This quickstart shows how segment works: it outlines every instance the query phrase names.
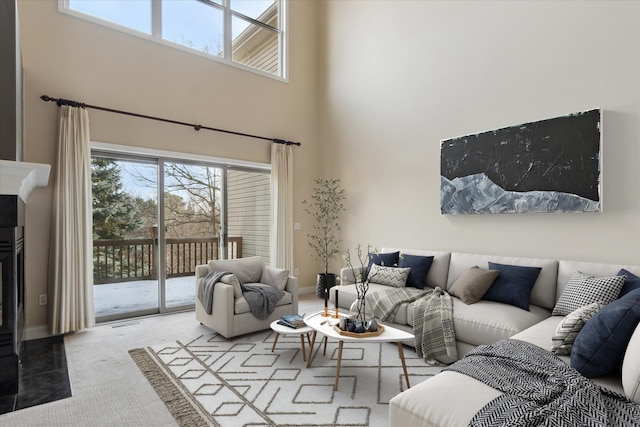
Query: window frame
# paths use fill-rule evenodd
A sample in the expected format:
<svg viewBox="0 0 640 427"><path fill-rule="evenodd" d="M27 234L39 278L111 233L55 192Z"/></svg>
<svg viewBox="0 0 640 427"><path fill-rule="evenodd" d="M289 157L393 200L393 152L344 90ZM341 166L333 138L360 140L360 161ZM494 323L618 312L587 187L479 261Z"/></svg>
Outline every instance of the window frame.
<svg viewBox="0 0 640 427"><path fill-rule="evenodd" d="M151 22L150 34L70 8L68 0L58 0L58 12L140 38L152 41L160 44L169 47L212 60L240 69L287 83L288 79L288 0L274 0L278 5L278 29L270 26L231 9L229 0L221 0L222 5L209 0L196 0L209 6L217 8L223 11L223 56L218 56L162 38L162 0L150 0L151 4L150 16ZM278 52L279 74L274 74L233 61L231 26L232 17L238 17L253 25L257 25L271 31L275 30L278 36Z"/></svg>

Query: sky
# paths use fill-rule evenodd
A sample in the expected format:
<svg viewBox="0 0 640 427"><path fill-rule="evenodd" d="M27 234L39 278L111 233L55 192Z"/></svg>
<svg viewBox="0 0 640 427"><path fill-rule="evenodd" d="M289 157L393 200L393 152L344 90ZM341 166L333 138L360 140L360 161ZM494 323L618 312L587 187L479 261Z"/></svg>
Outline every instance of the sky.
<svg viewBox="0 0 640 427"><path fill-rule="evenodd" d="M214 54L221 50L223 38L223 15L221 10L196 0L162 0L163 12L162 27L163 39L189 46L199 50ZM151 0L69 0L69 8L76 10L149 34L151 33ZM229 0L233 10L255 19L273 4L273 0ZM235 18L232 21L232 37L234 38L250 25L246 21ZM213 0L212 2L221 4L223 0Z"/></svg>

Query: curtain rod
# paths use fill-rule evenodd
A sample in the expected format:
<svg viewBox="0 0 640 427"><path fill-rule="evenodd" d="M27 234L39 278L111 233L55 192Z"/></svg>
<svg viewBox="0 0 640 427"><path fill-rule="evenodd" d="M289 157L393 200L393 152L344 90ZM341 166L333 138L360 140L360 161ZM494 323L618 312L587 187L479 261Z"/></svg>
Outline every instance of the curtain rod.
<svg viewBox="0 0 640 427"><path fill-rule="evenodd" d="M195 124L157 117L113 109L104 107L96 106L69 100L53 98L46 95L39 97L46 102L56 102L58 106L66 105L74 107L95 109L109 112L159 121L191 127L198 131L203 129L230 134L264 140L279 144L292 145L301 146L300 142L285 141L285 140L259 136L216 128Z"/></svg>

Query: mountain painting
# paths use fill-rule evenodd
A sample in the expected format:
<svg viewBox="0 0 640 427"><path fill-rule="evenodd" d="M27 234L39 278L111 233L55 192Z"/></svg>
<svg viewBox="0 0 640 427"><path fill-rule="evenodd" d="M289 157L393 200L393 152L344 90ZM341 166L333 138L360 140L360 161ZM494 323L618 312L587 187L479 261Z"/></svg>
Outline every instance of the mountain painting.
<svg viewBox="0 0 640 427"><path fill-rule="evenodd" d="M441 140L441 214L462 214L578 212L598 212L602 210L601 189L602 110L596 109L558 117L445 140Z"/></svg>

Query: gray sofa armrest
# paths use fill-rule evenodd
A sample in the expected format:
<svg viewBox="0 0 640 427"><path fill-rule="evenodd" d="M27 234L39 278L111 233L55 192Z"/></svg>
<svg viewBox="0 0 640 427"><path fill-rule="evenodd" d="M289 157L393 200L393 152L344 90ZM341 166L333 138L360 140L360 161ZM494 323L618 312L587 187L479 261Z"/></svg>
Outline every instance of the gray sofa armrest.
<svg viewBox="0 0 640 427"><path fill-rule="evenodd" d="M298 282L298 278L293 276L289 276L286 285L285 290L291 294L292 298L292 302L293 308L292 306L293 313L298 313L298 301L299 291Z"/></svg>
<svg viewBox="0 0 640 427"><path fill-rule="evenodd" d="M356 278L354 274L358 274L362 275L364 271L364 267L356 267L352 270L351 268L345 267L340 270L340 283L343 285L347 285L351 284L356 283Z"/></svg>
<svg viewBox="0 0 640 427"><path fill-rule="evenodd" d="M203 265L197 265L195 271L195 277L196 281L201 278L206 276L209 272L209 266L205 264Z"/></svg>

